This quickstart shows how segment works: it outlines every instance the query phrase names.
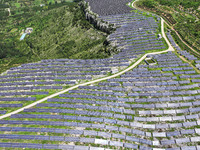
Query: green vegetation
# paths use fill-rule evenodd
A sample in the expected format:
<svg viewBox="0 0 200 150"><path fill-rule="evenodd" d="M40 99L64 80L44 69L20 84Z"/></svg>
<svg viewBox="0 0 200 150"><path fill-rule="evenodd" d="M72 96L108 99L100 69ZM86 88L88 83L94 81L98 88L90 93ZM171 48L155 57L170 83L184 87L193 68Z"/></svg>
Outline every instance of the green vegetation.
<svg viewBox="0 0 200 150"><path fill-rule="evenodd" d="M150 8L154 8L156 4L156 1L152 0L145 0L147 1L142 1L142 3L145 7L146 6Z"/></svg>
<svg viewBox="0 0 200 150"><path fill-rule="evenodd" d="M1 17L0 22L0 67L2 72L14 66L25 63L38 61L42 59L69 58L75 59L77 58L82 59L105 58L111 55L104 44L103 44L106 38L106 34L102 32L95 29L85 18L85 16L78 3L74 2L64 2L58 3L58 1L51 0L44 3L44 6L34 6L37 5L43 4L43 0L36 0L34 1L26 1L27 3L23 1L19 3L9 2L11 3L5 2L9 5L2 5L1 10L2 12L7 12L0 14ZM27 27L32 27L33 31L30 35L26 35L25 39L21 41L19 40L23 32ZM11 11L11 16L9 16L8 11L5 8L4 11L2 7L8 7L13 4L13 7L10 7Z"/></svg>
<svg viewBox="0 0 200 150"><path fill-rule="evenodd" d="M171 31L171 34L175 41L179 46L181 49L186 50L196 57L199 58L200 58L200 55L190 50L190 48L185 45L179 38L174 31Z"/></svg>
<svg viewBox="0 0 200 150"><path fill-rule="evenodd" d="M156 13L164 18L181 36L184 41L185 41L191 46L198 51L200 51L200 20L199 22L200 16L200 1L194 0L184 0L186 1L178 0L141 0L137 2L137 6L138 6L143 9Z"/></svg>

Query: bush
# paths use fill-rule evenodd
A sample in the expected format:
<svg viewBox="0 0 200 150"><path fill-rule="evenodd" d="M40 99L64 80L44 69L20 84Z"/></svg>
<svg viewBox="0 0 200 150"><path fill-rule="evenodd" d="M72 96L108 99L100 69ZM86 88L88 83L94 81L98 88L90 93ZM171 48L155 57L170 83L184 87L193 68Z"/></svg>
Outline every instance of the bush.
<svg viewBox="0 0 200 150"><path fill-rule="evenodd" d="M143 5L149 8L154 8L155 7L157 3L153 0L145 0L144 2L143 0Z"/></svg>

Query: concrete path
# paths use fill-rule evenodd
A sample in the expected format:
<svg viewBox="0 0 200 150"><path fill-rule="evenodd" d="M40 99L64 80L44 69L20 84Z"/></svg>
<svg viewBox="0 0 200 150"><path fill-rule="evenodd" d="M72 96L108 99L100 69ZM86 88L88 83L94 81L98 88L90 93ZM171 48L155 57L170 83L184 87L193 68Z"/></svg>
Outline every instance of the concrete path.
<svg viewBox="0 0 200 150"><path fill-rule="evenodd" d="M4 115L0 116L0 119L3 119L11 116L12 115L16 114L20 112L24 111L24 109L27 109L37 105L38 104L43 102L47 100L48 99L52 98L61 94L63 94L71 90L78 88L80 86L85 86L91 84L92 84L105 80L109 79L114 78L123 74L129 71L135 67L145 59L147 55L153 55L165 53L170 51L174 51L174 50L167 38L164 32L164 21L165 20L161 19L161 29L163 38L165 39L169 47L167 50L159 51L161 52L156 52L148 53L144 55L132 65L127 68L124 70L113 75L106 77L102 77L104 78L97 79L84 83L79 84L71 87L64 90L51 95L44 98L26 106L14 111Z"/></svg>
<svg viewBox="0 0 200 150"><path fill-rule="evenodd" d="M165 40L168 45L168 50L175 51L175 50L170 43L167 37L166 36L164 29L164 26L165 20L161 17L160 16L161 20L161 30L162 36ZM140 8L138 8L136 7L135 3L140 0L136 0L132 3L132 7L138 9ZM140 9L142 11L144 10L142 10Z"/></svg>
<svg viewBox="0 0 200 150"><path fill-rule="evenodd" d="M168 46L168 50L175 51L175 49L174 49L166 36L164 29L164 20L165 19L161 18L161 31L162 35L166 42Z"/></svg>

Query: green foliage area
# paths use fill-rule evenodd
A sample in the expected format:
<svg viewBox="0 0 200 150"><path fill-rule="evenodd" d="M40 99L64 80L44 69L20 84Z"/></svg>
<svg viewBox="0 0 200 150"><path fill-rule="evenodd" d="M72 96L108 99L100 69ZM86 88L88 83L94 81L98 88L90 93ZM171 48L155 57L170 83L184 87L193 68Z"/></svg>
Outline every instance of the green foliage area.
<svg viewBox="0 0 200 150"><path fill-rule="evenodd" d="M16 8L20 8L21 7L20 3L15 3Z"/></svg>
<svg viewBox="0 0 200 150"><path fill-rule="evenodd" d="M200 58L200 56L196 53L190 50L190 48L188 47L183 43L181 41L174 31L171 31L171 34L175 41L179 46L181 49L186 50L196 57L199 58Z"/></svg>
<svg viewBox="0 0 200 150"><path fill-rule="evenodd" d="M175 30L179 33L184 40L185 41L196 50L200 51L200 5L200 1L198 0L148 0L141 0L138 2L138 6L147 9L148 11L152 11L155 12L165 18L165 20L172 25Z"/></svg>
<svg viewBox="0 0 200 150"><path fill-rule="evenodd" d="M198 9L199 5L200 5L200 1L198 0L156 0L159 4L163 5L172 6L172 7L176 6L180 6L180 5L184 7L185 8L189 8Z"/></svg>
<svg viewBox="0 0 200 150"><path fill-rule="evenodd" d="M153 8L156 4L159 5L157 4L163 5L170 6L174 8L177 7L182 6L184 9L191 8L195 10L197 10L198 9L200 5L200 1L198 0L183 0L185 1L181 0L142 0L141 3L144 3L142 4L148 7L152 6Z"/></svg>
<svg viewBox="0 0 200 150"><path fill-rule="evenodd" d="M146 1L142 1L142 4L147 7L152 8L154 8L156 4L157 3L153 0L148 0Z"/></svg>
<svg viewBox="0 0 200 150"><path fill-rule="evenodd" d="M40 5L41 4L41 0L35 0L34 3L36 6Z"/></svg>
<svg viewBox="0 0 200 150"><path fill-rule="evenodd" d="M105 45L103 44L106 38L106 34L101 32L97 30L86 20L83 11L80 9L78 4L73 2L69 3L65 2L53 5L47 5L43 7L22 7L11 12L13 14L10 16L4 16L4 19L0 19L0 39L1 37L0 46L0 68L2 68L1 72L9 68L23 63L32 62L38 61L42 59L70 58L74 59L76 58L83 59L104 58L110 56L110 54ZM24 40L20 41L19 39L23 32L27 27L33 28L33 32L29 35L27 34ZM35 0L38 5L40 0Z"/></svg>

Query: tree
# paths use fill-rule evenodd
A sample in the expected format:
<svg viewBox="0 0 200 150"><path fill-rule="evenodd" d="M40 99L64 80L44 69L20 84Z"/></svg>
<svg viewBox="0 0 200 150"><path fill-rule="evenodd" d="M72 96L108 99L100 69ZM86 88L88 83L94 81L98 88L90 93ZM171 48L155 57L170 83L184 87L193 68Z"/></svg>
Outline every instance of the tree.
<svg viewBox="0 0 200 150"><path fill-rule="evenodd" d="M143 0L143 5L149 8L154 8L157 3L153 0L145 0L144 2Z"/></svg>
<svg viewBox="0 0 200 150"><path fill-rule="evenodd" d="M41 0L35 0L34 3L36 6L40 5L41 4Z"/></svg>

